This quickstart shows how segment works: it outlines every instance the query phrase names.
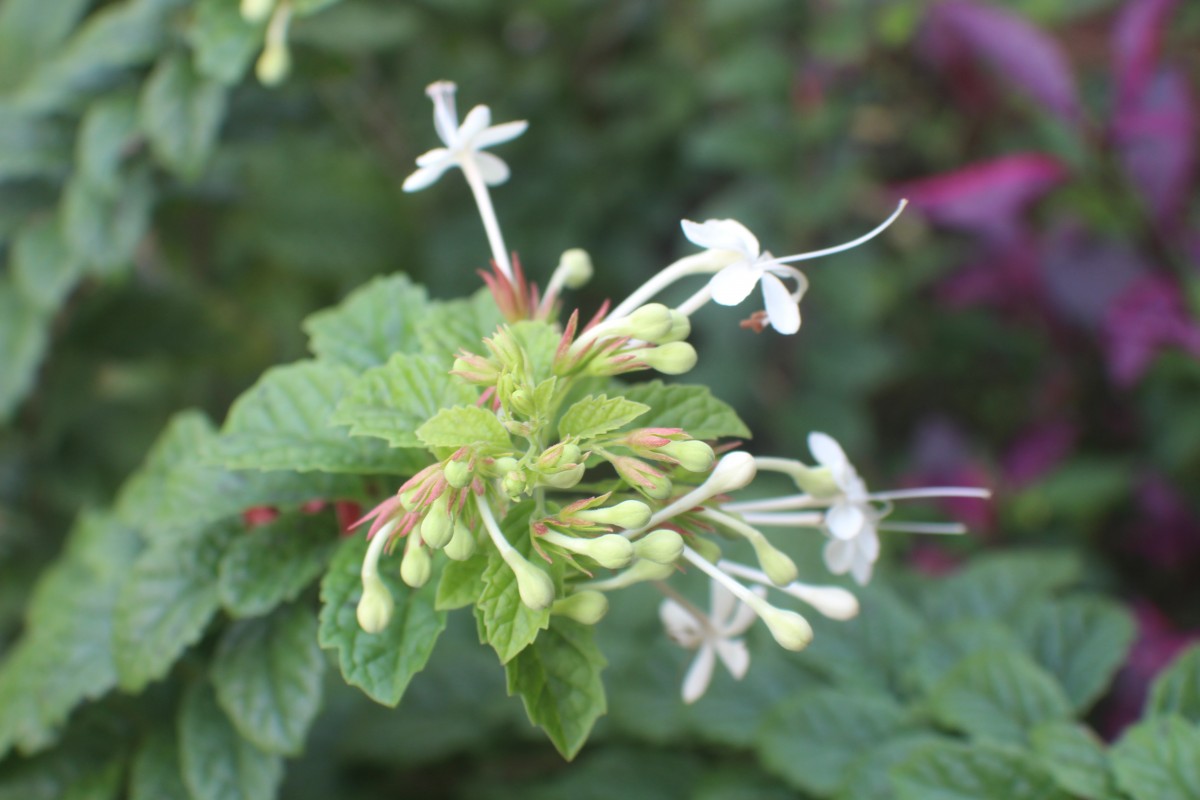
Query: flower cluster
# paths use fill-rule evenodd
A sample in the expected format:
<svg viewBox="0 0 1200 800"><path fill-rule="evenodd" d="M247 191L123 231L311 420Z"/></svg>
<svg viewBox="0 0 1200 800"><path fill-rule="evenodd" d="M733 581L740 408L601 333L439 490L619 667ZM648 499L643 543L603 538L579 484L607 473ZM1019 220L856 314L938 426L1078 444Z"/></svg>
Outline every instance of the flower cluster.
<svg viewBox="0 0 1200 800"><path fill-rule="evenodd" d="M787 650L804 649L813 634L803 614L770 602L768 589L790 597L833 619L848 619L859 611L854 595L842 587L803 583L799 566L763 529L809 530L825 538L824 560L830 572L867 583L880 553L878 531L957 532L958 525L888 523L894 500L928 497L987 497L986 490L953 487L870 493L836 441L821 432L809 437L814 464L723 449L676 426L631 427L651 406L627 398L612 377L641 369L682 375L696 364L689 317L710 302L738 306L761 285L763 310L752 313L747 325L793 335L801 326L799 306L808 281L793 263L856 247L884 231L902 210L904 203L878 228L844 245L781 258L761 250L757 237L735 220L682 221L685 238L702 249L662 269L623 301L582 323L578 310L559 323L562 290L581 286L592 274L591 260L580 250L565 252L543 293L527 281L519 261L507 251L488 191L511 174L503 161L483 149L515 138L527 129L524 121L492 126L488 107L475 106L459 124L453 83L439 82L429 87L437 133L444 145L420 156L404 190L423 189L457 166L477 200L492 253L492 271L483 276L507 322L480 345L460 351L450 374L479 391L477 405L445 409L416 431L437 459L361 520L370 524L358 616L362 629L373 633L386 627L395 602L378 573L384 554L404 543L398 571L405 584L418 588L432 577L436 555L463 562L485 548L511 571L523 605L592 625L607 611L607 593L639 582L652 582L666 595L660 615L670 637L698 654L684 681L683 698L689 703L703 695L718 659L739 679L749 667L749 653L740 637L757 618ZM711 613L697 608L667 582L681 569L696 569L711 579ZM763 471L781 472L793 479L799 493L740 501L733 498ZM674 309L654 300L667 286L696 275L707 279L695 294ZM754 565L724 558L723 548L742 540L754 554ZM528 525L507 525L518 507L529 511Z"/></svg>

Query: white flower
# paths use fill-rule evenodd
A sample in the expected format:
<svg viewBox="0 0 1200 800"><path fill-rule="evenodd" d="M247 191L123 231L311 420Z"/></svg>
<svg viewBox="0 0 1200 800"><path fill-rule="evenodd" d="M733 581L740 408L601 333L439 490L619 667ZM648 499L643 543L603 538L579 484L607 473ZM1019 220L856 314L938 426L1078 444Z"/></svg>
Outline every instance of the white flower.
<svg viewBox="0 0 1200 800"><path fill-rule="evenodd" d="M864 482L848 459L843 449L832 437L820 432L812 432L808 438L809 449L818 463L828 469L840 493L824 514L824 524L832 537L825 547L823 555L827 566L834 574L850 573L861 586L870 580L873 566L879 555L880 548L877 529L880 514L872 504Z"/></svg>
<svg viewBox="0 0 1200 800"><path fill-rule="evenodd" d="M689 608L674 600L668 599L660 605L660 617L669 636L681 646L698 652L684 679L681 696L686 703L693 703L703 695L711 681L716 659L718 655L734 678L740 680L748 670L750 658L745 642L739 638L755 620L756 612L745 603L739 602L729 590L713 580L711 584L711 615L706 615L694 608ZM765 595L765 589L756 588L755 594Z"/></svg>
<svg viewBox="0 0 1200 800"><path fill-rule="evenodd" d="M761 252L758 240L744 225L732 219L719 220L711 219L701 224L688 220L682 220L683 233L692 243L709 250L736 252L742 258L720 270L709 282L714 302L728 306L738 305L752 292L756 284L761 283L765 309L769 323L779 332L785 334L797 333L800 326L799 300L807 288L807 280L799 270L779 263L773 259L769 252ZM779 277L790 277L797 282L797 290L790 292Z"/></svg>
<svg viewBox="0 0 1200 800"><path fill-rule="evenodd" d="M511 173L504 161L491 153L481 152L485 148L511 140L522 134L528 126L527 121L517 121L491 126L491 112L487 106L478 105L471 109L459 126L455 102L455 83L440 81L430 85L426 90L434 105L434 124L439 137L446 146L430 150L416 159L418 169L405 180L402 188L408 192L415 192L432 184L447 170L455 166L463 167L464 162L471 161L487 185L497 185L506 181Z"/></svg>

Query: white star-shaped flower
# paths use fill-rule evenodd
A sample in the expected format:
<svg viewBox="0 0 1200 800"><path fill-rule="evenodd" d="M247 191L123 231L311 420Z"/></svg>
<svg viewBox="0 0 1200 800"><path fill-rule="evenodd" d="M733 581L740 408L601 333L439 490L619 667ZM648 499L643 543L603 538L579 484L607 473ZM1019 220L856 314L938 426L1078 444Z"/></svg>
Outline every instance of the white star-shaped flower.
<svg viewBox="0 0 1200 800"><path fill-rule="evenodd" d="M462 167L465 160L471 160L487 185L497 185L506 181L511 173L502 159L490 153L481 152L486 148L515 139L529 127L527 121L515 121L492 126L490 108L479 104L468 112L461 125L458 122L455 100L455 84L448 81L439 81L429 86L426 90L434 105L434 124L439 137L445 146L432 149L416 158L418 169L407 178L403 185L404 191L414 192L433 184L447 170L456 166Z"/></svg>
<svg viewBox="0 0 1200 800"><path fill-rule="evenodd" d="M832 538L826 544L823 554L827 567L835 574L850 573L861 586L870 580L874 563L878 559L880 547L877 531L879 513L872 503L864 482L848 459L843 449L832 437L820 432L812 432L808 438L809 449L818 463L827 469L841 493L824 514L824 523Z"/></svg>
<svg viewBox="0 0 1200 800"><path fill-rule="evenodd" d="M683 700L690 705L702 696L710 684L716 660L718 656L734 678L740 680L747 672L751 659L744 641L740 637L756 619L756 612L743 602L738 602L731 592L714 580L711 584L711 615L706 615L693 608L686 607L675 600L667 599L660 605L660 617L669 636L684 648L697 650L697 654L685 677L682 689ZM754 591L760 596L765 595L765 590L757 586Z"/></svg>

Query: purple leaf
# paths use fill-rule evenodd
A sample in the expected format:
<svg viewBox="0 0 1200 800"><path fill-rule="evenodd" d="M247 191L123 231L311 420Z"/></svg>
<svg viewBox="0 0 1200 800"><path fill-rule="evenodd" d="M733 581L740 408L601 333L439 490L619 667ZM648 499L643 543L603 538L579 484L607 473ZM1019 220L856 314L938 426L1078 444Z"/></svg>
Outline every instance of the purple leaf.
<svg viewBox="0 0 1200 800"><path fill-rule="evenodd" d="M1136 279L1148 271L1149 266L1127 243L1099 238L1075 225L1060 225L1045 237L1041 246L1041 270L1048 304L1062 318L1088 329L1099 329L1114 300Z"/></svg>
<svg viewBox="0 0 1200 800"><path fill-rule="evenodd" d="M1195 166L1197 127L1196 112L1191 93L1183 75L1175 70L1165 69L1157 72L1143 86L1139 93L1128 98L1119 108L1113 124L1113 138L1125 170L1159 222L1170 227L1178 220L1185 207Z"/></svg>
<svg viewBox="0 0 1200 800"><path fill-rule="evenodd" d="M1001 78L1068 122L1076 122L1079 117L1079 106L1075 81L1069 65L1062 51L1053 39L1022 18L1002 9L967 0L948 0L931 9L929 22L938 33L937 39L956 38L964 50L987 62ZM947 44L933 44L947 54L953 52Z"/></svg>
<svg viewBox="0 0 1200 800"><path fill-rule="evenodd" d="M993 248L982 256L982 260L968 264L941 282L937 288L938 300L953 308L959 308L984 305L1023 316L1039 311L1043 305L1043 288L1038 272L1037 253L1029 236L1022 236L1010 243Z"/></svg>
<svg viewBox="0 0 1200 800"><path fill-rule="evenodd" d="M1140 95L1153 74L1158 64L1165 23L1178 0L1129 0L1122 9L1114 25L1113 38L1114 76L1117 87L1117 108L1123 108L1130 99Z"/></svg>
<svg viewBox="0 0 1200 800"><path fill-rule="evenodd" d="M1073 452L1078 436L1077 426L1063 419L1050 422L1037 424L1023 431L1005 453L1003 460L1003 469L1006 480L1011 487L1018 488L1029 485L1055 468Z"/></svg>
<svg viewBox="0 0 1200 800"><path fill-rule="evenodd" d="M1024 153L972 164L952 172L917 180L895 187L896 194L909 198L910 203L936 223L999 240L1011 240L1020 227L1020 215L1027 205L1043 195L1067 176L1067 169L1053 157L1035 153Z"/></svg>
<svg viewBox="0 0 1200 800"><path fill-rule="evenodd" d="M1165 276L1149 275L1134 282L1114 300L1105 319L1104 334L1110 373L1115 383L1130 387L1141 378L1162 349L1175 346L1200 358L1200 326L1188 317L1179 287Z"/></svg>

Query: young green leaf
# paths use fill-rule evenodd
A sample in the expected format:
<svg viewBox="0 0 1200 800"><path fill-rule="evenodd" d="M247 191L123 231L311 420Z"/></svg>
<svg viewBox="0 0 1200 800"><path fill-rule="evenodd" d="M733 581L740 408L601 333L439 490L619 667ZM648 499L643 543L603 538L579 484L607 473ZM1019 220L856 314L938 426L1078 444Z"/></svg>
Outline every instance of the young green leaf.
<svg viewBox="0 0 1200 800"><path fill-rule="evenodd" d="M362 592L361 565L368 545L364 537L354 537L343 544L335 556L321 587L322 610L320 614L319 643L324 649L336 649L340 669L347 682L362 689L371 698L384 705L394 706L399 703L412 677L424 667L446 622L446 614L435 610L434 603L438 582L436 578L417 591L401 583L395 567L381 569L380 576L395 599L395 609L388 626L378 634L367 634L358 624L356 610Z"/></svg>
<svg viewBox="0 0 1200 800"><path fill-rule="evenodd" d="M437 324L419 326L417 331L422 352L436 358L439 363L449 364L461 349L478 352L482 349L481 340L492 335L504 320L490 292L486 288L478 291L469 298L430 303L428 314L439 320Z"/></svg>
<svg viewBox="0 0 1200 800"><path fill-rule="evenodd" d="M1057 788L1051 777L1032 756L1018 750L989 743L964 744L954 741L929 745L917 751L911 759L894 767L891 773L893 788L898 800L980 800L984 798L1011 800L1069 800L1069 796Z"/></svg>
<svg viewBox="0 0 1200 800"><path fill-rule="evenodd" d="M607 709L603 685L600 674L606 663L594 641L594 628L557 616L545 632L506 665L508 692L520 696L531 722L544 730L560 753L570 761L583 745L595 722Z"/></svg>
<svg viewBox="0 0 1200 800"><path fill-rule="evenodd" d="M189 60L180 54L166 57L157 64L144 85L140 105L140 123L152 150L162 164L186 180L194 180L199 177L211 155L226 108L226 90L222 85L194 72Z"/></svg>
<svg viewBox="0 0 1200 800"><path fill-rule="evenodd" d="M971 619L957 621L938 628L918 644L913 651L906 675L906 682L917 692L924 694L930 692L954 666L966 657L985 650L1021 650L1024 645L1008 625L993 619Z"/></svg>
<svg viewBox="0 0 1200 800"><path fill-rule="evenodd" d="M384 365L370 369L352 383L330 418L330 424L349 425L351 436L370 436L384 439L393 447L421 447L422 443L415 433L416 429L447 406L473 403L479 394L473 387L450 375L444 365L429 356L397 353Z"/></svg>
<svg viewBox="0 0 1200 800"><path fill-rule="evenodd" d="M1176 715L1153 716L1130 728L1111 750L1112 765L1120 788L1135 800L1193 800L1200 795L1200 728Z"/></svg>
<svg viewBox="0 0 1200 800"><path fill-rule="evenodd" d="M1200 645L1193 645L1178 656L1154 681L1147 704L1147 714L1177 714L1195 724L1200 724Z"/></svg>
<svg viewBox="0 0 1200 800"><path fill-rule="evenodd" d="M221 710L210 686L206 683L196 683L185 693L179 712L178 724L180 756L183 778L193 800L274 800L283 772L283 763L280 756L265 753L240 736Z"/></svg>
<svg viewBox="0 0 1200 800"><path fill-rule="evenodd" d="M303 327L310 337L310 348L320 361L339 364L360 370L384 364L396 352L414 353L419 351L418 331L423 327L430 305L425 289L412 283L404 274L378 278L353 292L338 306L318 312L305 320Z"/></svg>
<svg viewBox="0 0 1200 800"><path fill-rule="evenodd" d="M511 450L512 445L507 432L494 413L478 406L456 406L443 409L417 429L416 434L419 440L428 447L447 448L484 445L499 451Z"/></svg>
<svg viewBox="0 0 1200 800"><path fill-rule="evenodd" d="M627 400L644 404L651 408L650 412L637 420L640 427L677 427L683 429L696 439L715 439L723 437L749 438L752 433L731 407L713 396L707 386L681 384L667 384L657 380L620 388L620 392Z"/></svg>
<svg viewBox="0 0 1200 800"><path fill-rule="evenodd" d="M549 609L533 610L522 603L515 574L494 548L488 548L488 565L482 575L483 587L476 602L475 613L483 632L481 638L495 649L502 664L506 664L538 637L539 633L550 624ZM512 508L501 523L504 534L518 551L527 556L532 552L529 527L532 503Z"/></svg>
<svg viewBox="0 0 1200 800"><path fill-rule="evenodd" d="M1080 724L1066 721L1050 721L1037 726L1029 735L1034 750L1062 789L1073 794L1093 800L1117 800L1121 797L1103 744L1092 731Z"/></svg>
<svg viewBox="0 0 1200 800"><path fill-rule="evenodd" d="M263 751L285 755L296 755L302 752L307 732L320 706L325 661L317 641L318 621L309 609L300 605L292 605L269 616L238 622L225 632L218 646L212 669L212 679L218 701L239 733Z"/></svg>
<svg viewBox="0 0 1200 800"><path fill-rule="evenodd" d="M293 513L286 514L238 539L231 544L221 561L218 587L222 605L233 617L249 617L265 614L283 602L292 600L305 588L322 574L338 542L337 524L326 514Z"/></svg>
<svg viewBox="0 0 1200 800"><path fill-rule="evenodd" d="M116 605L114 638L119 684L126 691L139 691L151 682L164 676L187 647L199 639L208 623L219 607L218 572L221 557L229 543L240 531L241 526L234 522L211 526L189 539L157 541L141 554L124 583Z"/></svg>
<svg viewBox="0 0 1200 800"><path fill-rule="evenodd" d="M572 436L583 439L599 436L629 424L650 410L650 406L621 397L609 398L603 394L597 397L591 396L582 399L568 408L559 421L558 428L560 437Z"/></svg>

